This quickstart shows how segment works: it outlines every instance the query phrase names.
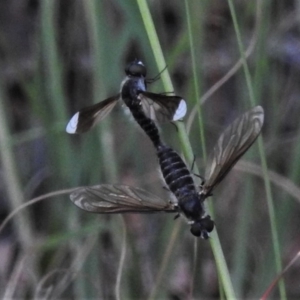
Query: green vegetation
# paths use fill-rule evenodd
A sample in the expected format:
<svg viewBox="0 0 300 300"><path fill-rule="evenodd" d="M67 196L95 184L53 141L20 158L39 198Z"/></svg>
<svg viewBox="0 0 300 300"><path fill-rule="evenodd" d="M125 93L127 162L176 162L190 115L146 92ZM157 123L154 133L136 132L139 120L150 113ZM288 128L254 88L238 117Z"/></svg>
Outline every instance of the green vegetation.
<svg viewBox="0 0 300 300"><path fill-rule="evenodd" d="M299 252L298 237L300 202L299 79L299 4L295 1L179 1L99 1L95 0L59 1L55 0L19 1L0 3L2 13L0 29L1 68L0 73L0 157L1 162L0 225L0 251L3 263L0 267L0 296L9 299L204 299L259 299L276 277ZM182 218L173 220L173 215L163 213L155 215L95 215L79 210L69 200L70 189L78 186L105 183L118 183L141 187L163 197L169 197L160 176L154 149L145 134L119 106L104 120L92 130L82 135L68 135L65 131L66 123L76 111L118 93L126 63L137 57L146 64L149 79L167 67L160 80L148 86L152 92L174 92L187 100L188 114L182 123L161 125L161 133L168 144L181 153L191 167L196 155L195 172L204 176L205 164L220 133L237 116L255 105L263 105L265 112L264 133L215 191L206 203L217 224L209 242L193 238ZM269 296L273 299L300 299L299 272L293 264ZM11 213L10 220L4 220Z"/></svg>

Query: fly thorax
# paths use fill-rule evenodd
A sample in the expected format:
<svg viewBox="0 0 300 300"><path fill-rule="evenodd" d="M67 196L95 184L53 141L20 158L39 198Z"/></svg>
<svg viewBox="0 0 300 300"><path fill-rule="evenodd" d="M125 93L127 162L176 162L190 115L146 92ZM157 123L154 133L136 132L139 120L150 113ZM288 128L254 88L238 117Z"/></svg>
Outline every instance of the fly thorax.
<svg viewBox="0 0 300 300"><path fill-rule="evenodd" d="M199 198L198 194L196 193L189 193L189 194L179 200L179 205L182 212L187 218L187 219L192 221L200 219L204 214L205 213L203 205Z"/></svg>
<svg viewBox="0 0 300 300"><path fill-rule="evenodd" d="M144 78L139 78L136 83L137 90L140 91L146 91L145 80Z"/></svg>
<svg viewBox="0 0 300 300"><path fill-rule="evenodd" d="M133 78L127 77L127 80L124 81L122 86L121 89L121 96L126 105L130 107L139 106L141 105L141 102L138 96L141 91L145 91L145 82L144 78Z"/></svg>

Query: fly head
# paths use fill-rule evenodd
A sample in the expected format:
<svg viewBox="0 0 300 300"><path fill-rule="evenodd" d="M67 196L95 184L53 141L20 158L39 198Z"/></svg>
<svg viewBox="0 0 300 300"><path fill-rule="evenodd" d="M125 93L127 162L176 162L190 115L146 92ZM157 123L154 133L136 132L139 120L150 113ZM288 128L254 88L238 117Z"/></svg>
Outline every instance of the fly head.
<svg viewBox="0 0 300 300"><path fill-rule="evenodd" d="M209 234L214 228L214 221L212 220L211 219L209 215L208 215L196 221L191 225L190 233L191 232L194 236L204 238L202 239L207 239L209 238Z"/></svg>
<svg viewBox="0 0 300 300"><path fill-rule="evenodd" d="M136 60L132 61L134 62L129 63L125 69L125 72L127 76L141 77L146 77L146 68L142 62L136 59Z"/></svg>

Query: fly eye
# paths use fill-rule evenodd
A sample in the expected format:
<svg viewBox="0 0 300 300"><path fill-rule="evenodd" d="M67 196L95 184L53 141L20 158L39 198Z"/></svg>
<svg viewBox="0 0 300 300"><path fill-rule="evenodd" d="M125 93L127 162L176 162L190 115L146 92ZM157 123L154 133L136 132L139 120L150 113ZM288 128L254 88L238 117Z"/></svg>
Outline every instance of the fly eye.
<svg viewBox="0 0 300 300"><path fill-rule="evenodd" d="M207 216L199 221L198 221L191 225L191 227L190 232L195 236L200 237L204 239L208 239L209 235L209 233L213 230L214 226L214 221L211 220L210 216Z"/></svg>
<svg viewBox="0 0 300 300"><path fill-rule="evenodd" d="M190 230L190 231L194 236L199 237L201 236L202 230L201 226L198 222L193 224L192 223Z"/></svg>
<svg viewBox="0 0 300 300"><path fill-rule="evenodd" d="M135 61L128 64L125 70L126 75L131 76L141 76L145 77L146 75L146 69L142 62L140 61Z"/></svg>
<svg viewBox="0 0 300 300"><path fill-rule="evenodd" d="M201 224L204 229L205 227L205 229L208 233L212 231L214 227L214 221L211 220L210 216L207 216L201 220Z"/></svg>

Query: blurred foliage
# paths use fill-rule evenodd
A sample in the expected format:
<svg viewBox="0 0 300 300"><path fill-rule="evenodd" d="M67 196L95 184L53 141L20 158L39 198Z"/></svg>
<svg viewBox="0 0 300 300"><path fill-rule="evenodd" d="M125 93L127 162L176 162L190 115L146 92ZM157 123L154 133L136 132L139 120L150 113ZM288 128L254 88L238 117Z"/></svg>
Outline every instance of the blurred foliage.
<svg viewBox="0 0 300 300"><path fill-rule="evenodd" d="M123 78L126 63L139 57L147 67L149 79L159 73L136 1L64 0L1 0L0 5L0 147L1 154L0 185L0 207L1 223L10 212L34 197L54 191L84 185L103 183L120 183L141 187L166 198L154 150L149 139L119 106L102 122L87 134L71 136L65 132L65 126L72 115L81 108L100 101L118 92ZM23 299L27 298L46 299L114 299L116 294L122 299L144 299L148 297L157 280L164 257L168 257L168 263L159 283L155 299L188 299L193 281L193 299L217 299L221 297L215 263L209 243L199 240L197 262L193 261L194 241L185 223L163 214L153 215L97 216L80 211L70 202L67 194L36 203L18 212L0 234L0 291L2 297ZM299 250L300 202L300 129L299 125L300 103L300 7L298 1L253 1L239 0L234 2L239 28L244 46L249 51L247 60L252 78L255 102L265 108L265 123L263 137L272 186L282 263L284 267ZM205 130L206 149L209 154L219 134L233 119L249 107L249 94L242 66L238 67L220 88L215 86L240 59L239 49L230 11L227 2L218 0L190 1L192 30L194 41L195 64L192 63L184 1L163 1L153 0L148 3L176 92L187 100L189 110L184 122L191 122L189 137L201 172L205 171L198 123L189 119L194 106L200 102ZM236 294L243 299L259 298L277 275L273 255L269 217L257 146L255 145L218 188L214 195L215 221ZM288 299L300 299L300 272L296 265L284 277ZM160 130L167 143L179 151L181 147L176 130L172 124L164 124ZM192 67L196 67L200 97L212 88L216 87L209 97L196 100ZM168 92L158 80L148 88L154 92ZM121 253L125 254L123 270L119 271ZM122 274L119 290L115 291L118 274ZM279 297L276 288L272 297Z"/></svg>

